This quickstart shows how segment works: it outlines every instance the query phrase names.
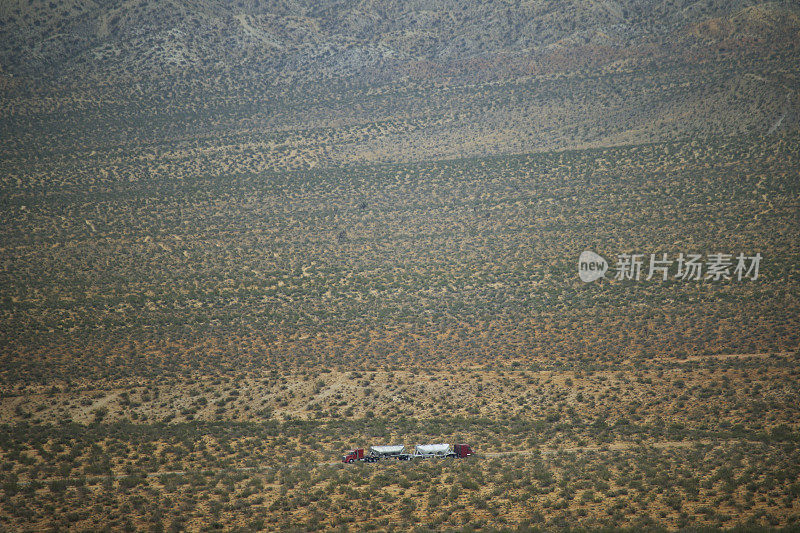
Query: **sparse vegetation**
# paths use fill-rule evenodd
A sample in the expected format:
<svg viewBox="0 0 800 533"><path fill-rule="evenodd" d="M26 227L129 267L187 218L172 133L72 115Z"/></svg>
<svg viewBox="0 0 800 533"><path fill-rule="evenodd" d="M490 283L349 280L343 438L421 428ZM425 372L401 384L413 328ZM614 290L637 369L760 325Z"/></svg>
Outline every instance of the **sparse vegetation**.
<svg viewBox="0 0 800 533"><path fill-rule="evenodd" d="M39 0L0 8L0 530L462 531L776 529L800 524L800 312L798 65L800 16L789 3L659 2L547 3L459 2L445 9L421 10L412 3L205 2L191 7L135 0L117 5ZM618 253L761 253L764 258L757 281L601 281L584 285L576 274L577 257L588 248L611 258ZM469 442L479 455L468 459L344 465L336 461L347 448L383 443Z"/></svg>

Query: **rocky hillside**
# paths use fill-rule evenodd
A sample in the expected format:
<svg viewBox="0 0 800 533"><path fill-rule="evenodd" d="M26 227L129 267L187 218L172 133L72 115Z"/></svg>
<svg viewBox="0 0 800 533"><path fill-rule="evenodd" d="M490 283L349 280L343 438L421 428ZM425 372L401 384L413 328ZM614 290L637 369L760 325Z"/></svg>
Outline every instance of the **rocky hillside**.
<svg viewBox="0 0 800 533"><path fill-rule="evenodd" d="M18 75L70 76L76 73L137 76L187 70L217 71L244 70L269 74L285 79L388 72L432 61L439 68L500 57L507 61L527 61L553 54L579 50L586 54L608 54L635 44L684 45L713 42L725 48L746 42L797 40L799 27L797 6L793 4L678 0L673 2L616 0L557 2L401 1L240 1L202 0L172 1L134 0L115 2L82 0L5 1L0 9L0 62L6 72Z"/></svg>
<svg viewBox="0 0 800 533"><path fill-rule="evenodd" d="M5 150L49 150L56 146L101 149L109 142L127 146L200 136L256 135L292 130L299 139L286 145L289 162L248 167L249 171L366 161L394 161L614 145L719 135L778 134L798 128L798 65L800 61L800 10L795 3L656 1L527 2L431 1L296 2L292 1L151 1L36 0L3 2L0 9L0 134L10 141Z"/></svg>

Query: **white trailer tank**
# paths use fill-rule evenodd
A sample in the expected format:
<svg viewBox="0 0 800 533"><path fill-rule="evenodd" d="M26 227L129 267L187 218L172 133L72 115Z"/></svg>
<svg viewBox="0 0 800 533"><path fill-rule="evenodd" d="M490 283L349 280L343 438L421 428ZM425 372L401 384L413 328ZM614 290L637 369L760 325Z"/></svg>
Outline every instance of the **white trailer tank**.
<svg viewBox="0 0 800 533"><path fill-rule="evenodd" d="M422 456L446 456L451 453L450 444L430 444L428 445L415 445L415 455Z"/></svg>
<svg viewBox="0 0 800 533"><path fill-rule="evenodd" d="M370 446L370 452L375 455L388 456L399 455L403 453L405 447L402 445L387 445L383 446Z"/></svg>

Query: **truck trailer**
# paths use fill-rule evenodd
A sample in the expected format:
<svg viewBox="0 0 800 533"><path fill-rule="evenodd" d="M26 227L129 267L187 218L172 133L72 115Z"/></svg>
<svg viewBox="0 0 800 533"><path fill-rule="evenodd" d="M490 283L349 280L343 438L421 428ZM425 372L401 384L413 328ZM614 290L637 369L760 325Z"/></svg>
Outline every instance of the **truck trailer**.
<svg viewBox="0 0 800 533"><path fill-rule="evenodd" d="M407 460L439 457L456 458L465 458L474 454L470 446L466 444L454 444L452 447L448 444L431 444L429 445L416 445L413 453L405 453L405 447L402 445L393 445L371 446L367 454L363 448L357 448L346 453L342 458L342 462L347 463L352 463L357 461L366 462L375 462L386 459Z"/></svg>
<svg viewBox="0 0 800 533"><path fill-rule="evenodd" d="M449 457L453 452L449 444L431 444L427 445L416 445L415 448L414 455L420 457Z"/></svg>
<svg viewBox="0 0 800 533"><path fill-rule="evenodd" d="M344 463L351 463L356 461L371 462L375 462L379 460L386 459L409 460L410 454L404 453L405 449L404 445L382 445L380 446L371 446L366 454L363 448L355 449L344 455L342 459Z"/></svg>

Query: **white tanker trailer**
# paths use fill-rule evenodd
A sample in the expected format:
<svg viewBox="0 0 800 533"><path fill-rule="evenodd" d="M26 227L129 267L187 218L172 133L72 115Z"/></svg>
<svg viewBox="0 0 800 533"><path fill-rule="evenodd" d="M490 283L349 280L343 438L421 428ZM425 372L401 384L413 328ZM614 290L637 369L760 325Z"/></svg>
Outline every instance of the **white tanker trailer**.
<svg viewBox="0 0 800 533"><path fill-rule="evenodd" d="M453 456L454 453L449 444L443 444L416 445L415 448L414 455L418 457L446 457Z"/></svg>
<svg viewBox="0 0 800 533"><path fill-rule="evenodd" d="M371 446L367 454L363 448L358 448L350 451L341 458L344 463L351 463L357 461L370 462L374 462L385 459L410 460L416 458L451 457L449 458L465 458L473 455L470 445L464 444L456 444L451 447L449 444L430 444L428 445L416 445L413 454L405 453L405 447L402 445L391 445Z"/></svg>

